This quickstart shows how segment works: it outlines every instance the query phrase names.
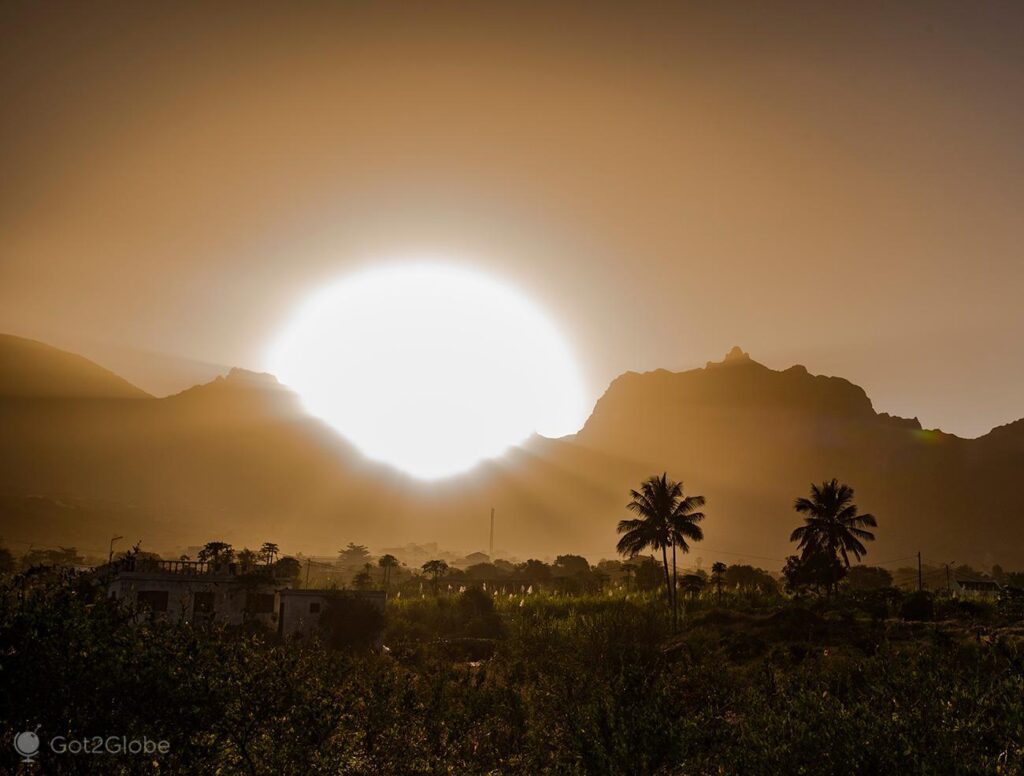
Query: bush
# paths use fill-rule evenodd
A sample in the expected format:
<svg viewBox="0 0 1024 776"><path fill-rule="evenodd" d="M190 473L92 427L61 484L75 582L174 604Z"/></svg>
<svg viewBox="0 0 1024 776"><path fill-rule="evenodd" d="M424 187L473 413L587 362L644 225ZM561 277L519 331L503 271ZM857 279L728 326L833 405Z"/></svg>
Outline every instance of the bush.
<svg viewBox="0 0 1024 776"><path fill-rule="evenodd" d="M673 635L662 595L559 597L529 596L524 603L472 595L389 603L389 630L450 647L424 650L408 660L367 652L331 650L319 639L284 642L224 628L200 629L158 622L133 625L125 612L79 585L56 581L18 595L18 588L0 589L0 725L8 734L40 725L41 735L123 735L171 741L171 752L153 761L109 757L40 759L47 773L304 773L317 774L432 773L638 773L947 773L1024 772L1024 651L1008 639L977 643L955 639L882 642L874 653L864 653L844 635L847 627L796 608L768 616L707 612L698 626ZM444 635L491 616L503 623L496 640ZM339 613L356 602L339 599ZM907 633L934 630L902 626Z"/></svg>
<svg viewBox="0 0 1024 776"><path fill-rule="evenodd" d="M385 623L384 613L371 602L355 597L338 594L330 597L320 620L321 631L327 644L337 649L369 648L377 644L383 632Z"/></svg>
<svg viewBox="0 0 1024 776"><path fill-rule="evenodd" d="M937 614L942 617L971 620L989 620L995 615L995 605L989 602L966 599L943 599Z"/></svg>
<svg viewBox="0 0 1024 776"><path fill-rule="evenodd" d="M934 619L935 613L935 609L933 596L926 591L916 591L906 597L901 606L900 611L900 615L903 620L930 621Z"/></svg>
<svg viewBox="0 0 1024 776"><path fill-rule="evenodd" d="M501 620L495 610L493 596L479 588L473 587L460 594L458 601L459 623L461 635L477 638L497 638L501 633Z"/></svg>

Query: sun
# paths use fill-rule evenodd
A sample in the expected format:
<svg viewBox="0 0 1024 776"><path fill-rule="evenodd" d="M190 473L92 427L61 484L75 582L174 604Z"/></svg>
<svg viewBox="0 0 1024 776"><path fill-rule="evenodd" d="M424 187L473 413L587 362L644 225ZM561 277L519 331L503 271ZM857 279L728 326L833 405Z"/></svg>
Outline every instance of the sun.
<svg viewBox="0 0 1024 776"><path fill-rule="evenodd" d="M347 437L369 458L392 465L420 479L435 479L466 471L484 459L495 457L536 433L556 437L577 431L586 419L581 374L571 348L552 320L532 301L506 282L460 266L432 261L396 262L344 277L317 292L302 304L268 351L268 369L298 394L307 410Z"/></svg>

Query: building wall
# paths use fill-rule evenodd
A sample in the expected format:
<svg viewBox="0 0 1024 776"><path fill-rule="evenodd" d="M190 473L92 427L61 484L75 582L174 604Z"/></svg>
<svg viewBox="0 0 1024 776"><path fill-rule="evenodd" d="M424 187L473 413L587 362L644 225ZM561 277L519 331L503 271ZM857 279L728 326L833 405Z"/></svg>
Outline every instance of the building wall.
<svg viewBox="0 0 1024 776"><path fill-rule="evenodd" d="M371 603L383 612L385 608L386 594L382 591L338 591L283 589L277 592L277 601L278 631L284 637L299 635L309 636L318 630L321 616L326 610L332 596L346 596L360 599Z"/></svg>
<svg viewBox="0 0 1024 776"><path fill-rule="evenodd" d="M256 586L242 584L237 578L229 576L219 577L211 575L194 576L140 572L123 572L112 581L108 589L108 596L138 605L140 599L139 594L149 592L165 592L167 596L166 612L156 612L155 615L174 621L196 622L211 621L219 624L236 625L256 621L270 627L276 627L275 587L272 583ZM196 592L213 594L213 611L209 613L195 612L195 596ZM266 612L246 612L249 595L269 596Z"/></svg>
<svg viewBox="0 0 1024 776"><path fill-rule="evenodd" d="M332 597L341 596L360 599L371 603L383 613L386 599L385 591L336 591L277 588L273 582L254 585L229 574L199 574L195 575L144 571L120 572L108 586L108 596L145 609L147 594L166 594L166 608L162 611L139 611L139 619L155 616L174 622L211 622L227 625L241 625L248 622L255 622L277 631L282 637L310 636L319 629L321 615L326 611ZM246 610L250 595L259 595L265 598L265 611ZM197 611L197 594L212 597L212 612ZM199 603L211 603L208 599Z"/></svg>

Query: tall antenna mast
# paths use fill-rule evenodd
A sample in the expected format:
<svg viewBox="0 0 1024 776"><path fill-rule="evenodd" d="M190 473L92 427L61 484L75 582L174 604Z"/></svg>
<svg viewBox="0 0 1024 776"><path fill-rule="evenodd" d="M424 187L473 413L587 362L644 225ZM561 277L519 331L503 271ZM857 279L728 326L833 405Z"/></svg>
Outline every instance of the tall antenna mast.
<svg viewBox="0 0 1024 776"><path fill-rule="evenodd" d="M494 559L493 551L494 527L494 521L495 509L492 507L490 511L490 529L489 552L489 561L493 563Z"/></svg>

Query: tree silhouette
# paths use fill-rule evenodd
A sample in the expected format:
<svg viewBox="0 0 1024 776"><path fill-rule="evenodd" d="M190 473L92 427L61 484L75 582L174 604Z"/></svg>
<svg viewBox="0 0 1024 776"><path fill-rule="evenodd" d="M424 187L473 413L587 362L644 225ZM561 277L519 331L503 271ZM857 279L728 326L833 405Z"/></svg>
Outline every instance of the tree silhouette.
<svg viewBox="0 0 1024 776"><path fill-rule="evenodd" d="M833 479L819 486L811 484L811 498L797 498L794 503L794 510L805 515L804 524L793 531L789 540L797 542L804 562L819 554L837 562L841 559L847 569L850 565L849 554L853 555L859 561L868 552L862 541L874 541L875 535L864 527L877 527L877 521L872 514L858 514L858 507L853 503L854 489ZM835 587L839 580L834 580L828 585L829 591Z"/></svg>
<svg viewBox="0 0 1024 776"><path fill-rule="evenodd" d="M676 551L678 546L684 554L689 552L689 545L686 540L699 541L703 539L703 532L698 523L704 519L704 513L696 510L705 504L705 498L701 496L685 496L682 491L683 483L678 483L681 497L678 502L670 517L672 557L673 605L673 623L675 628L677 619L677 604L678 588L676 580Z"/></svg>
<svg viewBox="0 0 1024 776"><path fill-rule="evenodd" d="M431 560L422 565L422 570L426 573L432 575L433 589L434 595L438 596L438 590L439 578L445 574L449 568L448 564L442 560Z"/></svg>
<svg viewBox="0 0 1024 776"><path fill-rule="evenodd" d="M370 590L373 586L373 580L371 575L372 565L371 563L366 563L362 571L358 572L353 579L353 585L358 590Z"/></svg>
<svg viewBox="0 0 1024 776"><path fill-rule="evenodd" d="M346 547L338 551L339 561L344 565L352 567L361 566L366 563L369 557L369 553L366 545L359 545L349 542Z"/></svg>
<svg viewBox="0 0 1024 776"><path fill-rule="evenodd" d="M703 590L706 584L705 578L698 574L683 574L680 587L692 598L696 598Z"/></svg>
<svg viewBox="0 0 1024 776"><path fill-rule="evenodd" d="M276 560L273 566L273 572L275 577L291 581L297 580L301 573L301 564L295 557L285 556Z"/></svg>
<svg viewBox="0 0 1024 776"><path fill-rule="evenodd" d="M219 541L207 542L197 554L197 559L202 562L209 562L215 564L231 562L235 554L233 547L227 543Z"/></svg>
<svg viewBox="0 0 1024 776"><path fill-rule="evenodd" d="M279 548L277 544L272 542L264 542L259 551L259 555L263 562L270 564L274 563L279 553Z"/></svg>
<svg viewBox="0 0 1024 776"><path fill-rule="evenodd" d="M726 564L720 561L719 561L712 564L712 579L716 588L718 601L721 605L724 575L727 569Z"/></svg>
<svg viewBox="0 0 1024 776"><path fill-rule="evenodd" d="M546 582L550 580L552 573L551 567L545 562L535 559L528 559L527 561L518 565L517 570L524 580L529 583L537 583Z"/></svg>
<svg viewBox="0 0 1024 776"><path fill-rule="evenodd" d="M257 554L248 548L244 548L236 554L236 559L243 572L247 572L256 562L257 558Z"/></svg>
<svg viewBox="0 0 1024 776"><path fill-rule="evenodd" d="M15 571L16 566L14 557L10 550L4 547L0 547L0 575L11 574Z"/></svg>
<svg viewBox="0 0 1024 776"><path fill-rule="evenodd" d="M667 596L673 611L673 627L677 620L677 610L675 589L676 569L676 546L681 547L683 552L688 552L689 546L686 540L697 541L703 539L703 533L697 523L704 519L704 514L695 510L706 502L702 496L684 496L682 483L668 480L666 472L659 477L653 476L643 482L639 491L631 490L632 501L626 507L640 517L620 520L617 529L622 536L617 545L618 552L631 558L648 549L661 550ZM670 579L667 549L672 546L672 575Z"/></svg>
<svg viewBox="0 0 1024 776"><path fill-rule="evenodd" d="M383 569L385 591L389 590L389 588L391 577L391 570L399 565L398 559L394 556L390 554L385 554L378 559L378 566Z"/></svg>
<svg viewBox="0 0 1024 776"><path fill-rule="evenodd" d="M633 578L635 576L636 566L631 563L623 563L621 569L626 586L626 589L630 591Z"/></svg>

